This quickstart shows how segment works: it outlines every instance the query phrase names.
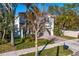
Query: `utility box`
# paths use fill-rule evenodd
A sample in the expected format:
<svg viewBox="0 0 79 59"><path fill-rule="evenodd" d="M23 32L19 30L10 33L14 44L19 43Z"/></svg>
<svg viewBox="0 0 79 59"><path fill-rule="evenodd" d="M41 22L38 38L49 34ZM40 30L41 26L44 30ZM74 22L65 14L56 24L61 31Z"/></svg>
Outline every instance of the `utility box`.
<svg viewBox="0 0 79 59"><path fill-rule="evenodd" d="M64 49L68 49L70 47L68 45L64 44L63 47Z"/></svg>

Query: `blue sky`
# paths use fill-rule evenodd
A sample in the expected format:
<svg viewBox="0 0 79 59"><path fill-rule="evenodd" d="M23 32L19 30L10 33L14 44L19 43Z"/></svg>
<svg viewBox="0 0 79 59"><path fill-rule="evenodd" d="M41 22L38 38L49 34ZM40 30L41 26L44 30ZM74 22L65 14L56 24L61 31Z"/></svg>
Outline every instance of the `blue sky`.
<svg viewBox="0 0 79 59"><path fill-rule="evenodd" d="M26 6L22 5L24 4L19 4L16 10L16 14L17 16L19 12L25 12L26 10ZM63 3L45 3L45 10L49 9L48 8L48 6L52 5L63 6ZM41 11L42 10L42 6L39 2L38 7Z"/></svg>
<svg viewBox="0 0 79 59"><path fill-rule="evenodd" d="M19 12L25 12L26 11L26 7L22 4L18 4L16 11L16 15L18 15Z"/></svg>

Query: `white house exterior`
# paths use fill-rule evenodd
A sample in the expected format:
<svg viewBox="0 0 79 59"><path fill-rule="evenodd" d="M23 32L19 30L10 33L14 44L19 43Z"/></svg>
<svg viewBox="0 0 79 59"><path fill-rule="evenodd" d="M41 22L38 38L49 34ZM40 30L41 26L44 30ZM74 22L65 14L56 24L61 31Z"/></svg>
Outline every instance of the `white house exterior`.
<svg viewBox="0 0 79 59"><path fill-rule="evenodd" d="M45 14L45 17L46 17L46 23L45 23L45 28L48 29L48 31L46 30L44 31L43 36L49 36L50 35L52 36L54 35L54 32L53 31L54 31L54 20L55 20L55 15L51 15L51 14ZM20 17L17 18L15 21L15 25L18 28L18 31L20 31ZM23 34L23 31L21 31L22 34ZM20 32L17 33L20 34ZM16 30L15 32L17 32ZM27 32L29 32L27 31ZM48 32L49 31L49 33ZM50 34L49 34L50 33ZM22 35L23 36L23 35Z"/></svg>
<svg viewBox="0 0 79 59"><path fill-rule="evenodd" d="M20 35L20 31L19 33L20 29L19 18L17 15L15 18L14 26L15 24L15 33L14 31L15 35L15 36Z"/></svg>
<svg viewBox="0 0 79 59"><path fill-rule="evenodd" d="M55 15L47 14L46 17L45 29L46 27L50 33L50 34L46 31L44 31L44 36L49 36L49 35L53 36L54 34L53 30L54 32L54 25Z"/></svg>
<svg viewBox="0 0 79 59"><path fill-rule="evenodd" d="M19 18L20 17L16 16L15 22L15 26L16 24L18 29L19 27Z"/></svg>
<svg viewBox="0 0 79 59"><path fill-rule="evenodd" d="M50 23L50 31L51 35L54 35L53 30L54 32L54 19L55 19L53 15L51 16L52 15L48 15L48 18L50 22L49 25Z"/></svg>

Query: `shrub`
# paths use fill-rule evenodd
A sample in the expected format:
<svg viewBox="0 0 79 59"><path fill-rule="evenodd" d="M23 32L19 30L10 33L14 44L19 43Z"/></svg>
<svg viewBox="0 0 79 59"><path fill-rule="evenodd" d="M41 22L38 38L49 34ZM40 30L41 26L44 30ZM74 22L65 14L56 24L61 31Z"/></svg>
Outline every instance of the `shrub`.
<svg viewBox="0 0 79 59"><path fill-rule="evenodd" d="M56 28L54 28L54 34L57 36L62 36L63 34L61 30L62 29Z"/></svg>
<svg viewBox="0 0 79 59"><path fill-rule="evenodd" d="M34 41L34 39L32 35L28 35L25 39L30 41Z"/></svg>

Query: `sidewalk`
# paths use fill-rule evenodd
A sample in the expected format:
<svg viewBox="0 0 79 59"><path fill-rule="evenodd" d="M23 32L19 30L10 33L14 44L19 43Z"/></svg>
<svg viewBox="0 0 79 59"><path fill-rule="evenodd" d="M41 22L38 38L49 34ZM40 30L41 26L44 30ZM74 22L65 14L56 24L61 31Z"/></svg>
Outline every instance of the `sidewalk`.
<svg viewBox="0 0 79 59"><path fill-rule="evenodd" d="M31 47L33 48L29 48L20 50L8 52L0 54L0 56L17 56L28 53L35 52L35 47ZM61 43L49 44L44 48L47 49L52 48L58 46L63 45L64 42L59 42ZM41 46L40 47L39 45L38 50L41 50L45 45Z"/></svg>

